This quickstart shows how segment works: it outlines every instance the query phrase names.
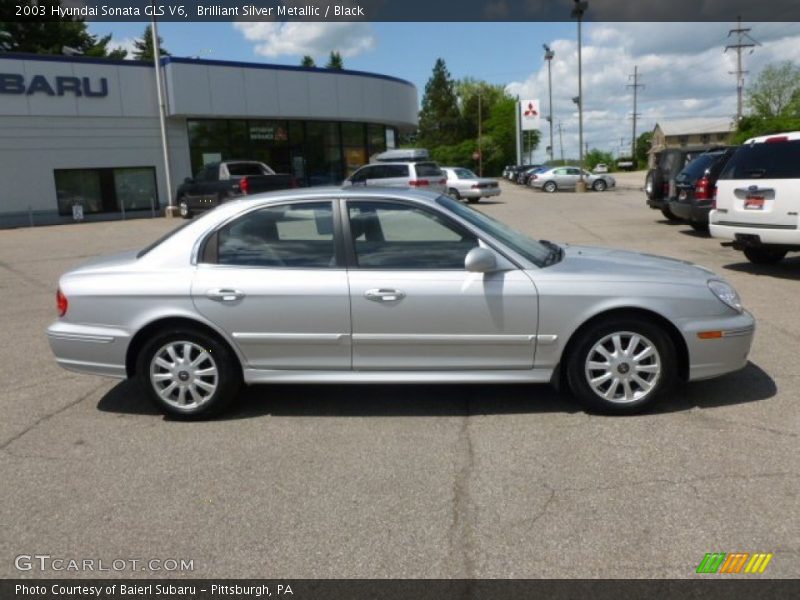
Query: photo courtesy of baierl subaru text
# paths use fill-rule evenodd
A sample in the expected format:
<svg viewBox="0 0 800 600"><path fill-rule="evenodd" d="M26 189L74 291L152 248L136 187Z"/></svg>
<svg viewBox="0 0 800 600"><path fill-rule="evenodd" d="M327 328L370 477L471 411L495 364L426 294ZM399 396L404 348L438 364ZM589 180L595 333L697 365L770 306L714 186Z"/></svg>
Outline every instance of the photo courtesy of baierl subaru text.
<svg viewBox="0 0 800 600"><path fill-rule="evenodd" d="M0 600L518 600L529 598L576 600L744 600L800 597L800 261L800 5L797 1L475 0L1 0L0 30Z"/></svg>

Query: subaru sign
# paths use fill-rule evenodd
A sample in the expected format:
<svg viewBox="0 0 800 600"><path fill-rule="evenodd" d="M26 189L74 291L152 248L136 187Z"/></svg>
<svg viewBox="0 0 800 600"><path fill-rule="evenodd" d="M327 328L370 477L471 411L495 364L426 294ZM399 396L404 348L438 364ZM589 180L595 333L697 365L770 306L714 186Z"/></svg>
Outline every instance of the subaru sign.
<svg viewBox="0 0 800 600"><path fill-rule="evenodd" d="M77 97L91 97L100 98L108 96L108 83L106 77L93 81L89 77L57 76L50 79L42 75L34 75L28 81L22 74L0 73L0 94L17 95L25 95L44 94L50 96L62 96L71 95Z"/></svg>

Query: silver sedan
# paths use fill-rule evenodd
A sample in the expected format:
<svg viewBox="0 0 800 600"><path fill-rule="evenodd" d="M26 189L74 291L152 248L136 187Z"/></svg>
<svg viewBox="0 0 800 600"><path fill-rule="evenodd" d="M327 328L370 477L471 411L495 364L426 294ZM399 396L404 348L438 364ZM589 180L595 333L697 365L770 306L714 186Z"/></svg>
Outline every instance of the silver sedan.
<svg viewBox="0 0 800 600"><path fill-rule="evenodd" d="M442 167L442 171L446 174L447 181L446 182L447 194L456 199L465 199L470 203L477 203L483 197L492 197L500 195L501 191L498 182L494 179L480 177L470 170L462 167Z"/></svg>
<svg viewBox="0 0 800 600"><path fill-rule="evenodd" d="M551 193L560 190L567 190L574 189L580 179L581 171L578 167L555 167L539 172L529 180L529 186ZM616 186L616 180L609 174L590 173L584 170L583 175L588 189L601 192Z"/></svg>
<svg viewBox="0 0 800 600"><path fill-rule="evenodd" d="M666 394L676 381L707 379L744 367L754 332L754 321L728 283L712 272L686 262L637 253L537 241L449 197L421 191L347 187L273 193L224 204L141 250L95 260L62 275L57 294L58 318L46 332L59 365L78 372L138 380L145 394L167 413L187 418L212 415L236 398L243 383L552 383L567 388L591 409L615 413L637 412Z"/></svg>

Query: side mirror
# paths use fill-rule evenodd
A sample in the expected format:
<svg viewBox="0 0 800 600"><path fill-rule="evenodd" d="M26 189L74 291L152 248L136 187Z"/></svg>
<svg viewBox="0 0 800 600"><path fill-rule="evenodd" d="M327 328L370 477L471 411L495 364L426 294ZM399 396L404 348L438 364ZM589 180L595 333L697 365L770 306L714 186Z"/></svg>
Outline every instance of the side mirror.
<svg viewBox="0 0 800 600"><path fill-rule="evenodd" d="M475 247L467 255L465 259L465 267L468 272L481 273L488 273L497 270L497 259L495 253L489 249L481 247Z"/></svg>
<svg viewBox="0 0 800 600"><path fill-rule="evenodd" d="M194 183L194 179L190 177L186 177L184 180L185 185L186 184L190 184Z"/></svg>

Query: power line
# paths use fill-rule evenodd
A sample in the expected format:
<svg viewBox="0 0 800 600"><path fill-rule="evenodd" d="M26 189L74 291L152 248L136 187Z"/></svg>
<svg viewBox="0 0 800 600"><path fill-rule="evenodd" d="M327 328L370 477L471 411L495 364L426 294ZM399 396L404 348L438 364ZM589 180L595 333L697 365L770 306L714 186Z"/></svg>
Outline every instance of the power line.
<svg viewBox="0 0 800 600"><path fill-rule="evenodd" d="M638 88L644 88L644 85L639 83L639 77L638 66L635 66L633 75L629 75L629 81L632 77L633 83L626 86L633 89L633 110L631 118L632 122L631 158L631 159L635 161L636 151L636 133L637 117L642 116L637 112Z"/></svg>
<svg viewBox="0 0 800 600"><path fill-rule="evenodd" d="M736 123L739 123L743 115L743 107L744 75L749 72L744 70L742 56L743 50L750 48L750 54L754 53L754 47L762 45L749 35L751 28L742 28L741 15L737 20L737 28L729 30L728 38L735 34L737 38L737 43L727 45L724 51L726 54L728 50L735 50L737 54L737 69L728 73L736 75L737 81L737 106Z"/></svg>

